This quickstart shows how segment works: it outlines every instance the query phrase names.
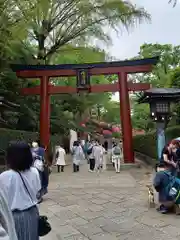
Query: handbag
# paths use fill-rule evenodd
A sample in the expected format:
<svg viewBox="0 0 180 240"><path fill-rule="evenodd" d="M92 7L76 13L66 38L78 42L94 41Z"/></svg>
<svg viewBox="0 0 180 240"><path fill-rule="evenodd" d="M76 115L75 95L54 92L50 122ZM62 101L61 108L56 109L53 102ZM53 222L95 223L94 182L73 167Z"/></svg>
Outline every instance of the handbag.
<svg viewBox="0 0 180 240"><path fill-rule="evenodd" d="M51 230L51 226L49 222L48 223L48 219L47 216L39 216L38 223L38 232L39 236L44 236L48 234ZM33 202L33 200L29 191L20 172L18 172L20 176L24 186L32 202Z"/></svg>

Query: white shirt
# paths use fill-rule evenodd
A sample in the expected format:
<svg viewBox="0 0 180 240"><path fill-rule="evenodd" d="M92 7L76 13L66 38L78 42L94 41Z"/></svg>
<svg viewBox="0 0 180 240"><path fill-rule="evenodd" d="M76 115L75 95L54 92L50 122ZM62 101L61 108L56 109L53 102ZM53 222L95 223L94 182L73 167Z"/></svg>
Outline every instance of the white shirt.
<svg viewBox="0 0 180 240"><path fill-rule="evenodd" d="M84 158L84 153L82 148L79 144L79 146L73 146L72 150L71 150L73 154L72 155L72 159L74 164L79 165L81 160L85 159Z"/></svg>
<svg viewBox="0 0 180 240"><path fill-rule="evenodd" d="M1 174L0 175L0 187L3 188L6 193L8 202L10 207L12 211L15 210L24 210L29 208L37 204L37 194L41 188L41 184L38 171L36 168L32 167L28 170L23 172L21 172L21 177L22 176L26 185L31 196L31 199L26 189L18 172L11 170L6 171Z"/></svg>
<svg viewBox="0 0 180 240"><path fill-rule="evenodd" d="M63 166L66 165L65 161L65 157L66 153L64 149L61 147L57 147L56 150L56 155L58 151L59 152L58 157L56 159L56 164L59 165Z"/></svg>
<svg viewBox="0 0 180 240"><path fill-rule="evenodd" d="M1 187L0 192L0 239L3 240L17 240L16 232L15 228L14 221L11 210L10 209L8 203L7 198L4 192Z"/></svg>
<svg viewBox="0 0 180 240"><path fill-rule="evenodd" d="M92 150L92 154L95 160L97 165L102 164L103 156L103 148L99 145L95 145Z"/></svg>

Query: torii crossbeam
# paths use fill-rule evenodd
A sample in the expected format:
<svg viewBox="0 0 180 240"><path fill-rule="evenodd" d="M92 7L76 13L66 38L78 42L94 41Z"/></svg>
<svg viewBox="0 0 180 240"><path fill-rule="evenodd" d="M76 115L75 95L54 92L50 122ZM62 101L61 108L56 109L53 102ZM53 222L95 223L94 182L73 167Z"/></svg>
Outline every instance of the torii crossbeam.
<svg viewBox="0 0 180 240"><path fill-rule="evenodd" d="M41 78L40 86L35 87L31 88L26 88L22 89L22 94L27 95L40 95L40 101L41 105L40 110L40 138L41 142L44 146L48 146L50 138L50 95L54 94L73 93L78 93L78 87L64 86L54 86L49 84L49 77L64 77L77 76L78 72L82 70L88 72L88 76L97 75L111 75L118 74L118 83L111 84L107 84L89 85L88 91L92 93L109 92L119 92L120 100L120 111L122 130L123 145L124 159L125 163L134 163L134 157L132 137L132 130L130 110L129 95L128 91L142 91L146 90L150 88L150 84L140 83L133 83L127 81L127 74L151 72L152 68L157 62L159 58L155 57L156 58L151 58L138 60L126 61L121 61L87 64L73 64L51 65L11 65L13 71L15 71L18 77L29 78Z"/></svg>

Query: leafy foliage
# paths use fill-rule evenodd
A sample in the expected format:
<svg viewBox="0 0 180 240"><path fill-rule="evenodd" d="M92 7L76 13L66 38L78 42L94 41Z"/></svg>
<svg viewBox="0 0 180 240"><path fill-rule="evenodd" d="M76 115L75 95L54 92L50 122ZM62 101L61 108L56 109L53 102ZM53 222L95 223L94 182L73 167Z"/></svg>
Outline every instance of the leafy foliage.
<svg viewBox="0 0 180 240"><path fill-rule="evenodd" d="M133 128L137 129L144 130L147 132L152 130L153 128L154 130L154 124L150 117L150 113L149 106L148 104L138 104L136 101L133 106L132 120L132 124Z"/></svg>
<svg viewBox="0 0 180 240"><path fill-rule="evenodd" d="M142 153L148 156L154 158L152 159L157 159L157 151L156 142L157 140L156 135L156 131L153 131L145 135L138 135L133 138L134 148L135 151ZM172 127L167 129L165 133L166 135L166 140L167 142L178 137L179 137L180 127L180 126L174 126Z"/></svg>
<svg viewBox="0 0 180 240"><path fill-rule="evenodd" d="M39 85L39 80L35 79L31 80L19 79L10 71L9 63L37 64L52 63L50 64L63 63L73 63L96 62L105 61L108 56L103 52L98 49L89 47L93 43L94 38L108 43L110 39L109 34L104 32L104 27L108 26L117 31L122 27L128 29L134 26L138 22L151 19L143 8L139 8L129 2L116 0L100 0L96 1L84 0L68 0L64 1L54 0L34 0L30 1L22 0L1 0L0 5L1 14L0 21L0 31L1 35L0 44L0 52L1 56L0 63L0 77L1 91L8 100L20 104L20 109L17 113L10 117L8 112L0 112L7 121L12 129L17 129L31 131L38 131L40 105L38 96L21 97L20 90L23 87L31 87ZM51 119L51 128L53 133L61 132L66 135L70 127L79 128L79 121L88 114L89 110L96 104L106 104L109 100L111 94L101 94L83 95L79 96L66 94L67 95L53 96L51 107L52 112ZM52 79L52 83L56 85L69 85L74 86L75 82L73 78ZM92 83L104 83L109 82L109 78L100 76L92 78Z"/></svg>
<svg viewBox="0 0 180 240"><path fill-rule="evenodd" d="M39 134L36 132L21 131L6 129L0 128L1 141L0 142L0 151L5 151L7 149L9 142L13 140L14 141L26 141L27 143L31 143L33 141L38 139L39 138ZM51 141L52 145L58 144L62 143L62 138L56 135L55 135L51 137Z"/></svg>
<svg viewBox="0 0 180 240"><path fill-rule="evenodd" d="M16 6L18 15L23 19L26 19L28 32L30 40L36 41L37 45L37 56L38 62L49 61L55 53L61 53L59 50L67 44L78 45L85 44L89 44L94 37L101 40L106 41L110 40L110 36L104 32L105 25L118 31L120 25L127 28L134 26L138 20L140 22L145 19L150 19L150 17L146 11L142 8L138 8L129 2L121 0L98 0L94 1L90 0L32 0L31 2L23 0L11 0Z"/></svg>
<svg viewBox="0 0 180 240"><path fill-rule="evenodd" d="M145 44L141 46L139 54L136 58L144 58L158 56L160 57L160 60L156 67L154 67L152 73L143 74L135 76L135 82L151 83L153 87L180 87L178 84L178 71L180 64L180 46L173 46L169 44L163 44L165 45L157 44ZM133 114L132 116L133 126L138 128L142 127L142 129L148 131L154 128L154 125L149 116L148 104L137 105L136 102L133 106ZM178 106L173 108L173 111L179 114ZM136 99L133 99L135 103L141 93L136 95ZM170 124L174 124L173 119ZM177 68L177 71L173 70Z"/></svg>
<svg viewBox="0 0 180 240"><path fill-rule="evenodd" d="M157 56L161 57L159 62L154 68L152 73L150 73L143 75L137 76L136 79L137 82L147 82L152 84L152 86L157 87L169 87L171 82L171 78L170 74L172 69L180 65L180 46L173 46L169 44L163 44L165 45L157 44L145 44L140 47L140 51L138 56L136 57L139 58L145 58Z"/></svg>
<svg viewBox="0 0 180 240"><path fill-rule="evenodd" d="M120 103L118 102L113 101L109 101L106 105L104 105L103 113L102 114L102 118L105 122L115 124L120 124Z"/></svg>

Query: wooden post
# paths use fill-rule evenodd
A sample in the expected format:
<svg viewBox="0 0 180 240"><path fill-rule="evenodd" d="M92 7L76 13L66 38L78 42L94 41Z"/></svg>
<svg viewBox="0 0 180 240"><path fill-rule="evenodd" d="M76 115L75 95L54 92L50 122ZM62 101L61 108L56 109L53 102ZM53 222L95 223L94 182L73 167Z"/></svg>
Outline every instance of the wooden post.
<svg viewBox="0 0 180 240"><path fill-rule="evenodd" d="M134 163L134 153L133 149L132 132L131 116L130 107L129 97L128 88L127 77L127 73L123 72L122 72L118 74L119 89L120 105L120 114L122 129L123 148L124 162L127 163Z"/></svg>

